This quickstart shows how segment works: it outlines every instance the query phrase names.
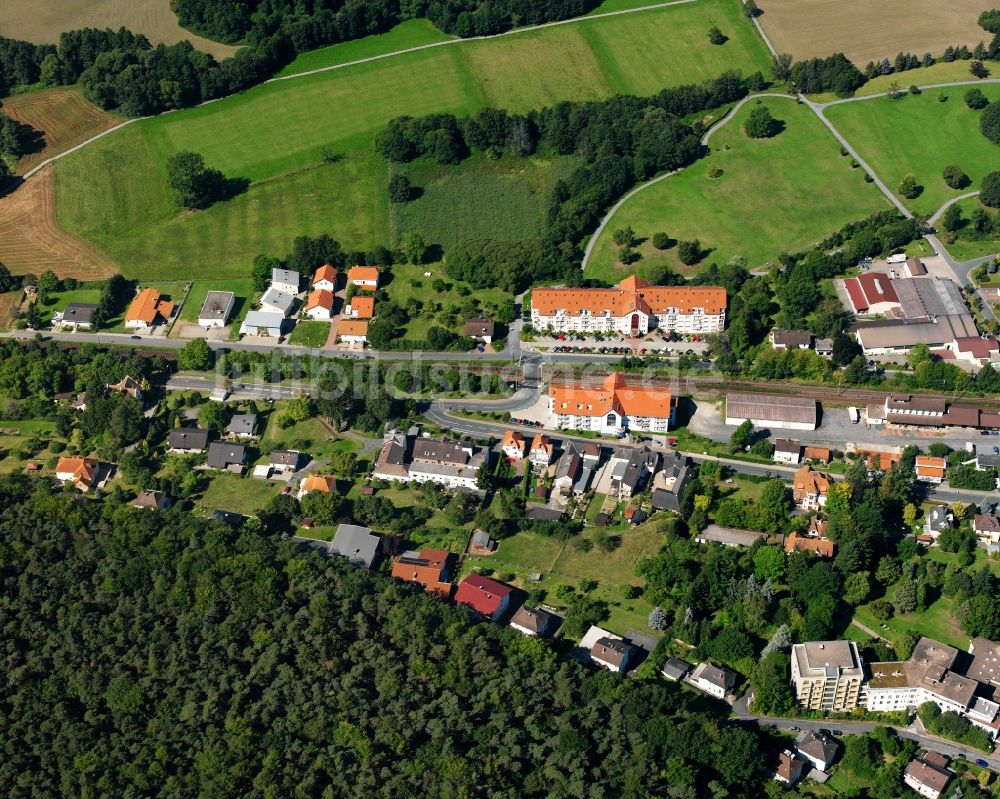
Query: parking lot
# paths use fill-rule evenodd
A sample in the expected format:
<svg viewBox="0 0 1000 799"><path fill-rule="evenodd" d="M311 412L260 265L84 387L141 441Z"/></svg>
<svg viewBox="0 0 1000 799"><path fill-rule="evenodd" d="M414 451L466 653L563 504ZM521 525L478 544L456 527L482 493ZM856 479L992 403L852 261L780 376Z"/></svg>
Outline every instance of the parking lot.
<svg viewBox="0 0 1000 799"><path fill-rule="evenodd" d="M525 341L522 337L522 349L558 353L644 356L651 354L656 354L666 357L678 357L683 354L692 355L699 355L705 352L708 346L701 336L682 336L677 334L667 335L655 331L645 336L634 338L618 334L607 334L600 337L580 334L568 334L557 336L537 336L531 341Z"/></svg>

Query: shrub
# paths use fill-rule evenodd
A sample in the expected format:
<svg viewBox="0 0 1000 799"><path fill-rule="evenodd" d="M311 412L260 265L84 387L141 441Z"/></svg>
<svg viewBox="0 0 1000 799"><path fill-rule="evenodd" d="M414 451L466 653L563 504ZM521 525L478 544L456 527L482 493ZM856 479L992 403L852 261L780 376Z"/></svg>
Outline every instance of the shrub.
<svg viewBox="0 0 1000 799"><path fill-rule="evenodd" d="M708 36L710 43L714 45L723 45L727 40L727 38L718 27L713 26L713 27L709 29Z"/></svg>
<svg viewBox="0 0 1000 799"><path fill-rule="evenodd" d="M678 245L678 256L684 264L690 266L698 263L704 256L701 245L699 240L696 239L691 241L681 241Z"/></svg>
<svg viewBox="0 0 1000 799"><path fill-rule="evenodd" d="M754 138L768 138L774 136L777 132L777 121L766 106L760 105L754 108L750 113L744 125L744 130L747 136Z"/></svg>
<svg viewBox="0 0 1000 799"><path fill-rule="evenodd" d="M652 237L653 246L657 249L664 250L668 248L670 244L670 239L667 233L661 231L655 233Z"/></svg>
<svg viewBox="0 0 1000 799"><path fill-rule="evenodd" d="M707 174L710 179L716 179L720 177L724 174L724 170L717 166L710 169Z"/></svg>
<svg viewBox="0 0 1000 799"><path fill-rule="evenodd" d="M965 93L964 100L967 106L972 109L981 109L990 103L979 88L971 88Z"/></svg>
<svg viewBox="0 0 1000 799"><path fill-rule="evenodd" d="M957 165L951 165L944 168L942 175L945 182L950 188L958 190L964 188L969 185L971 181L966 173Z"/></svg>
<svg viewBox="0 0 1000 799"><path fill-rule="evenodd" d="M898 187L899 192L905 199L912 199L918 196L921 188L917 182L915 176L911 173L907 173L900 181Z"/></svg>
<svg viewBox="0 0 1000 799"><path fill-rule="evenodd" d="M406 203L412 198L412 188L409 180L405 175L397 174L390 179L388 187L388 192L391 202L396 203Z"/></svg>

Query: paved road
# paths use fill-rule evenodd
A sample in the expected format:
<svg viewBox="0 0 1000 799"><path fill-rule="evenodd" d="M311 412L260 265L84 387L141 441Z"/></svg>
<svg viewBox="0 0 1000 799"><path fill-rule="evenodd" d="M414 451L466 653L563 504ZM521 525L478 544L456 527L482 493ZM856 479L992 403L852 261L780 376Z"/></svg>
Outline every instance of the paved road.
<svg viewBox="0 0 1000 799"><path fill-rule="evenodd" d="M952 205L963 200L978 196L980 192L976 190L952 198L948 200L936 211L928 219L928 224L933 225L937 222L948 208Z"/></svg>
<svg viewBox="0 0 1000 799"><path fill-rule="evenodd" d="M824 729L849 734L860 734L869 732L877 726L884 726L872 721L852 721L836 719L818 720L761 716L750 712L746 706L747 695L743 695L733 706L733 719L754 724L773 726L780 730L787 731ZM892 728L902 737L916 741L920 746L942 753L953 759L958 759L960 754L968 761L983 759L993 771L1000 771L1000 758L996 754L988 755L979 750L967 747L927 734L915 724L907 727L896 727Z"/></svg>
<svg viewBox="0 0 1000 799"><path fill-rule="evenodd" d="M982 264L993 260L994 256L986 256L963 262L956 261L935 234L927 233L924 237L931 246L935 253L943 259L953 274L956 282L963 287L973 282L971 275L972 271ZM981 289L977 287L977 291L982 301L982 312L987 319L998 320L991 303L983 293Z"/></svg>

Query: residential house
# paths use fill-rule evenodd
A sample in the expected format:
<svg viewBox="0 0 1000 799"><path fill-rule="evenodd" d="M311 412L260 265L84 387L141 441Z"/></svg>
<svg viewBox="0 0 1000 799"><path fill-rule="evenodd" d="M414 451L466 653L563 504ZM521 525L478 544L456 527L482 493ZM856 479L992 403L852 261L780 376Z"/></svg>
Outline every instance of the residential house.
<svg viewBox="0 0 1000 799"><path fill-rule="evenodd" d="M773 349L778 350L791 350L795 349L804 350L810 349L812 345L812 335L806 330L773 329L769 335L769 340Z"/></svg>
<svg viewBox="0 0 1000 799"><path fill-rule="evenodd" d="M546 611L523 604L513 615L509 625L524 635L546 637L552 634L561 622L560 617Z"/></svg>
<svg viewBox="0 0 1000 799"><path fill-rule="evenodd" d="M336 293L337 283L337 271L330 264L324 264L315 271L312 281L312 286L314 290L323 290L332 293Z"/></svg>
<svg viewBox="0 0 1000 799"><path fill-rule="evenodd" d="M983 366L1000 363L1000 342L994 336L988 335L957 337L954 341L950 353L955 360L977 369Z"/></svg>
<svg viewBox="0 0 1000 799"><path fill-rule="evenodd" d="M136 499L133 503L133 507L140 509L164 509L169 507L171 501L169 496L163 491L147 489L143 489L139 493Z"/></svg>
<svg viewBox="0 0 1000 799"><path fill-rule="evenodd" d="M93 316L98 306L92 303L71 303L66 306L61 315L54 315L53 322L54 327L57 324L63 327L68 327L84 329L91 329L93 322Z"/></svg>
<svg viewBox="0 0 1000 799"><path fill-rule="evenodd" d="M701 531L696 534L695 541L703 544L718 543L726 546L737 547L750 547L759 540L766 538L764 533L741 529L725 527L714 524L709 524Z"/></svg>
<svg viewBox="0 0 1000 799"><path fill-rule="evenodd" d="M242 444L217 441L210 444L208 450L207 466L212 469L226 470L236 473L242 473L246 457L246 447Z"/></svg>
<svg viewBox="0 0 1000 799"><path fill-rule="evenodd" d="M786 439L776 439L774 442L774 452L772 458L776 463L790 465L798 465L802 448L799 442Z"/></svg>
<svg viewBox="0 0 1000 799"><path fill-rule="evenodd" d="M994 515L988 514L976 514L973 523L973 529L975 534L980 541L987 544L1000 544L1000 518Z"/></svg>
<svg viewBox="0 0 1000 799"><path fill-rule="evenodd" d="M696 667L690 677L690 684L707 694L723 700L735 687L738 674L725 667L716 666L707 662L701 662Z"/></svg>
<svg viewBox="0 0 1000 799"><path fill-rule="evenodd" d="M275 314L279 314L285 318L289 317L295 304L296 300L295 295L283 292L271 286L263 295L260 300L260 311L264 313Z"/></svg>
<svg viewBox="0 0 1000 799"><path fill-rule="evenodd" d="M206 451L209 445L210 431L206 429L181 427L172 429L168 437L168 452L176 454L187 454L202 453Z"/></svg>
<svg viewBox="0 0 1000 799"><path fill-rule="evenodd" d="M551 463L553 455L553 445L549 437L541 434L538 434L533 438L529 452L529 459L534 469L546 469Z"/></svg>
<svg viewBox="0 0 1000 799"><path fill-rule="evenodd" d="M831 481L829 475L815 471L808 465L804 465L795 474L793 480L793 499L797 507L805 511L822 509L825 505Z"/></svg>
<svg viewBox="0 0 1000 799"><path fill-rule="evenodd" d="M817 338L814 343L814 350L816 354L822 357L832 357L833 353L833 340L829 338Z"/></svg>
<svg viewBox="0 0 1000 799"><path fill-rule="evenodd" d="M199 312L198 321L199 326L206 328L222 328L227 324L235 305L235 296L234 292L218 291L209 291Z"/></svg>
<svg viewBox="0 0 1000 799"><path fill-rule="evenodd" d="M486 344L491 344L493 340L495 329L495 323L493 320L484 318L475 318L467 321L464 327L464 332L465 336L470 338L474 341Z"/></svg>
<svg viewBox="0 0 1000 799"><path fill-rule="evenodd" d="M796 752L819 771L828 771L838 756L841 746L837 740L825 733L812 730L804 730L797 737L795 743Z"/></svg>
<svg viewBox="0 0 1000 799"><path fill-rule="evenodd" d="M127 328L132 329L151 327L159 323L168 321L173 313L174 307L173 303L162 298L158 290L151 288L147 288L140 291L127 308L123 325Z"/></svg>
<svg viewBox="0 0 1000 799"><path fill-rule="evenodd" d="M577 442L575 444L583 459L584 466L591 469L595 469L599 463L601 455L601 448L598 443L591 441Z"/></svg>
<svg viewBox="0 0 1000 799"><path fill-rule="evenodd" d="M258 417L256 413L233 414L227 429L227 432L230 437L241 439L247 439L256 437Z"/></svg>
<svg viewBox="0 0 1000 799"><path fill-rule="evenodd" d="M916 758L907 765L903 774L903 780L905 784L921 796L931 799L938 799L944 792L951 778L951 772L928 762L926 758Z"/></svg>
<svg viewBox="0 0 1000 799"><path fill-rule="evenodd" d="M645 447L639 448L622 447L615 450L612 459L611 491L621 499L628 499L640 493L651 477L658 469L660 457L659 453Z"/></svg>
<svg viewBox="0 0 1000 799"><path fill-rule="evenodd" d="M291 475L298 469L302 459L301 453L293 450L273 450L268 457L268 464L272 470L282 475Z"/></svg>
<svg viewBox="0 0 1000 799"><path fill-rule="evenodd" d="M673 451L664 454L662 468L654 474L652 485L652 506L654 510L668 510L676 513L680 511L680 505L685 491L695 478L694 472L686 455Z"/></svg>
<svg viewBox="0 0 1000 799"><path fill-rule="evenodd" d="M272 270L271 284L270 288L282 293L294 296L298 294L300 282L300 275L297 271L278 268Z"/></svg>
<svg viewBox="0 0 1000 799"><path fill-rule="evenodd" d="M96 486L101 465L99 460L81 457L60 457L56 466L56 479L65 484L71 484L80 491L87 492Z"/></svg>
<svg viewBox="0 0 1000 799"><path fill-rule="evenodd" d="M282 313L273 313L262 311L249 311L240 326L240 335L246 335L260 337L281 338L288 322Z"/></svg>
<svg viewBox="0 0 1000 799"><path fill-rule="evenodd" d="M139 382L130 376L127 375L116 383L106 385L108 390L124 394L133 398L141 401L143 397L143 393Z"/></svg>
<svg viewBox="0 0 1000 799"><path fill-rule="evenodd" d="M821 642L809 642L793 645L791 653L791 680L797 700L805 708L830 712L848 712L860 703L865 674L857 645L851 641L825 641Z"/></svg>
<svg viewBox="0 0 1000 799"><path fill-rule="evenodd" d="M983 471L1000 468L1000 445L990 445L972 444L971 446L975 456L975 466L977 471Z"/></svg>
<svg viewBox="0 0 1000 799"><path fill-rule="evenodd" d="M497 542L484 531L480 530L476 530L471 533L467 549L468 554L474 556L487 556L493 554L497 548Z"/></svg>
<svg viewBox="0 0 1000 799"><path fill-rule="evenodd" d="M550 384L547 401L548 417L546 424L550 428L585 430L610 435L618 434L626 430L638 430L656 433L666 433L676 420L677 402L669 390L628 384L622 374L615 372L608 376L599 388L588 388L564 384Z"/></svg>
<svg viewBox="0 0 1000 799"><path fill-rule="evenodd" d="M791 786L797 783L802 777L804 772L808 767L808 762L799 757L794 753L788 750L783 750L778 757L778 763L774 773L774 780L786 785Z"/></svg>
<svg viewBox="0 0 1000 799"><path fill-rule="evenodd" d="M387 430L373 470L373 477L396 482L433 482L446 487L473 490L478 490L478 468L489 460L489 452L466 442L459 442L407 434L394 430Z"/></svg>
<svg viewBox="0 0 1000 799"><path fill-rule="evenodd" d="M822 558L833 558L835 553L835 543L826 537L812 537L792 532L784 539L784 552L801 551L811 552Z"/></svg>
<svg viewBox="0 0 1000 799"><path fill-rule="evenodd" d="M452 586L450 582L450 568L451 554L444 550L434 549L423 549L418 552L412 551L405 552L393 563L392 576L398 579L422 585L427 592L447 598L451 595Z"/></svg>
<svg viewBox="0 0 1000 799"><path fill-rule="evenodd" d="M72 410L82 412L87 409L86 392L80 392L70 401L70 407Z"/></svg>
<svg viewBox="0 0 1000 799"><path fill-rule="evenodd" d="M756 428L807 430L815 430L818 424L818 408L815 400L801 397L743 393L729 393L726 398L725 425L738 426L749 419Z"/></svg>
<svg viewBox="0 0 1000 799"><path fill-rule="evenodd" d="M569 331L590 332L614 332L634 336L645 335L653 328L687 334L721 333L725 324L727 297L725 288L702 286L652 286L646 281L632 275L623 280L614 288L537 288L532 292L531 309L531 324L535 330L561 333Z"/></svg>
<svg viewBox="0 0 1000 799"><path fill-rule="evenodd" d="M522 434L518 431L508 430L504 435L501 441L501 453L510 461L517 461L524 459L525 449L525 440Z"/></svg>
<svg viewBox="0 0 1000 799"><path fill-rule="evenodd" d="M305 310L305 314L315 321L328 321L332 318L335 298L333 292L323 289L317 289L310 293L307 302Z"/></svg>
<svg viewBox="0 0 1000 799"><path fill-rule="evenodd" d="M372 319L374 314L375 297L367 295L354 295L344 309L344 316L348 318L357 319Z"/></svg>
<svg viewBox="0 0 1000 799"><path fill-rule="evenodd" d="M954 515L948 506L944 505L934 505L925 516L924 532L934 540L942 533L954 528Z"/></svg>
<svg viewBox="0 0 1000 799"><path fill-rule="evenodd" d="M661 670L661 674L668 680L674 682L680 682L689 673L691 666L686 661L672 657L666 660Z"/></svg>
<svg viewBox="0 0 1000 799"><path fill-rule="evenodd" d="M235 529L239 528L247 518L244 514L218 509L214 509L209 517L213 520L221 522Z"/></svg>
<svg viewBox="0 0 1000 799"><path fill-rule="evenodd" d="M338 486L336 478L332 476L313 474L309 474L301 480L299 490L296 495L299 500L304 496L310 492L331 493L338 493Z"/></svg>
<svg viewBox="0 0 1000 799"><path fill-rule="evenodd" d="M803 451L803 456L805 460L814 463L819 463L826 464L830 462L831 458L831 450L827 448L812 446L806 446Z"/></svg>
<svg viewBox="0 0 1000 799"><path fill-rule="evenodd" d="M455 603L467 606L477 613L493 621L497 621L506 611L509 606L513 589L507 585L473 573L461 581L455 595Z"/></svg>
<svg viewBox="0 0 1000 799"><path fill-rule="evenodd" d="M371 569L379 553L381 539L368 528L350 524L340 524L329 549L330 554L335 554L345 558L352 564L360 568Z"/></svg>
<svg viewBox="0 0 1000 799"><path fill-rule="evenodd" d="M603 637L594 643L590 650L590 658L592 662L601 667L616 673L623 673L629 670L639 654L638 649L624 640L608 637Z"/></svg>
<svg viewBox="0 0 1000 799"><path fill-rule="evenodd" d="M353 348L357 346L363 348L367 342L367 335L369 326L369 322L365 320L343 320L338 324L337 334L340 341L348 346Z"/></svg>
<svg viewBox="0 0 1000 799"><path fill-rule="evenodd" d="M920 481L935 484L941 484L945 478L947 470L947 463L945 459L941 457L927 456L921 455L916 457L915 467L917 479Z"/></svg>
<svg viewBox="0 0 1000 799"><path fill-rule="evenodd" d="M572 442L568 442L557 462L553 482L553 488L560 494L565 496L571 494L575 485L580 477L583 470L582 457Z"/></svg>
<svg viewBox="0 0 1000 799"><path fill-rule="evenodd" d="M349 284L365 290L375 291L378 287L380 277L378 266L356 266L350 268L348 272L347 279Z"/></svg>
<svg viewBox="0 0 1000 799"><path fill-rule="evenodd" d="M908 258L905 263L903 270L906 277L913 278L926 276L928 272L927 268L919 258Z"/></svg>

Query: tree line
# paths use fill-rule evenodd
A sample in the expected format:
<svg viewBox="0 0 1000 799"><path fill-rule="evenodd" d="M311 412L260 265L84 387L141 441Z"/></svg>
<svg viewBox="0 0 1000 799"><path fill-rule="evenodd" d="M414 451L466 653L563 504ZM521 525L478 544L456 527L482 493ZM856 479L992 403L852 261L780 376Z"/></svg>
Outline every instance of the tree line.
<svg viewBox="0 0 1000 799"><path fill-rule="evenodd" d="M78 500L25 477L0 479L0 612L5 620L0 717L7 731L0 768L0 789L5 795L76 796L103 794L196 797L337 796L410 796L575 797L614 793L627 799L663 794L684 799L707 796L751 797L763 794L765 740L758 732L726 724L693 695L658 680L626 680L607 672L593 673L546 642L494 624L473 622L467 610L428 596L418 588L365 572L252 526L239 530L179 511L140 511L110 497L101 503Z"/></svg>
<svg viewBox="0 0 1000 799"><path fill-rule="evenodd" d="M449 255L446 267L449 276L469 282L473 287L500 286L515 294L537 280L557 278L577 282L581 279L578 266L584 239L594 230L604 212L632 186L656 174L684 167L699 157L701 125L685 123L684 118L736 101L765 84L759 73L744 79L738 72L728 72L707 83L667 89L649 97L616 96L603 101L565 102L523 115L487 108L470 117L458 118L449 114L394 118L376 137L375 148L388 160L405 163L421 157L432 157L440 164L456 164L474 151L522 158L542 149L557 155L577 154L584 162L566 179L557 181L550 196L543 236L538 241L499 242L483 239L462 242Z"/></svg>

